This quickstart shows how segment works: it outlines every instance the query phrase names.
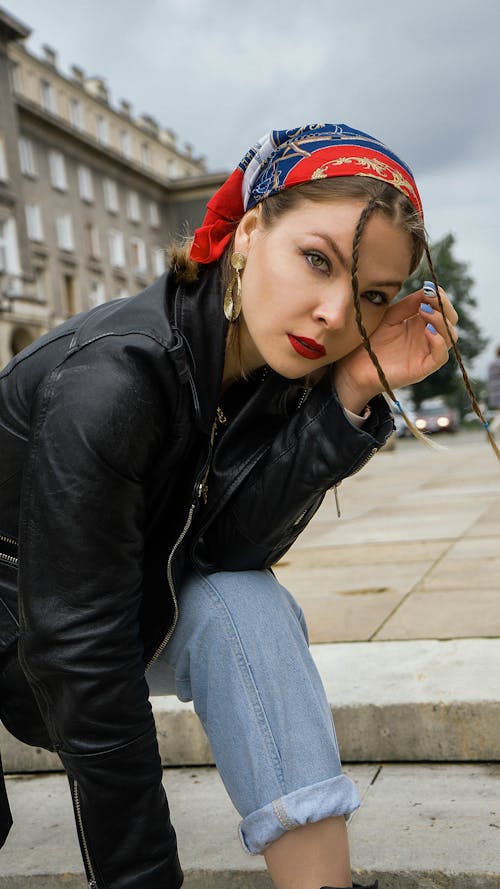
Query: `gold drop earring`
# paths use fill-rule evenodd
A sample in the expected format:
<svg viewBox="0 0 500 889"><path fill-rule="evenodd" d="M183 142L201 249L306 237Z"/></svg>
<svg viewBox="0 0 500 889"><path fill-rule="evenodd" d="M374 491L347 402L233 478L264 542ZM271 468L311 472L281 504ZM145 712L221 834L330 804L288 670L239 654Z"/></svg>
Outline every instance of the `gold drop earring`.
<svg viewBox="0 0 500 889"><path fill-rule="evenodd" d="M244 269L247 261L245 255L234 251L231 257L230 262L234 272L225 292L224 302L223 307L225 316L229 322L235 322L239 317L241 310L241 292L242 288L241 281L241 273Z"/></svg>

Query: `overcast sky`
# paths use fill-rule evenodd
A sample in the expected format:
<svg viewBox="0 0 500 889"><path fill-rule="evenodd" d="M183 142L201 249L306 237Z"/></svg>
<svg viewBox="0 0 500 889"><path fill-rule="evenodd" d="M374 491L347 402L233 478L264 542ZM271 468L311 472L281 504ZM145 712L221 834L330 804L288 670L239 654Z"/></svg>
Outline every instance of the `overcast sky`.
<svg viewBox="0 0 500 889"><path fill-rule="evenodd" d="M469 263L479 304L477 319L492 341L475 368L482 374L500 338L500 288L497 271L500 258L500 51L500 0L359 0L350 3L337 0L258 0L249 3L227 0L86 0L75 3L59 0L2 0L2 5L34 30L27 47L38 53L43 42L57 50L63 74L74 64L106 80L115 106L122 97L131 101L135 113L147 112L206 157L209 170L233 169L246 151L265 131L319 121L344 122L372 133L398 152L412 167L421 191L431 241L452 230L457 239L456 256Z"/></svg>

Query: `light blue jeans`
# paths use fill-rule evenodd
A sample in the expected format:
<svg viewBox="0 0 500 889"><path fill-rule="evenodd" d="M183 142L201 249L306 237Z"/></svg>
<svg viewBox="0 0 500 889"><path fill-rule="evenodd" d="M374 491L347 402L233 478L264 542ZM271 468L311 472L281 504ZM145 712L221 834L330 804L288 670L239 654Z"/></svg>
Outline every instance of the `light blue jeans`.
<svg viewBox="0 0 500 889"><path fill-rule="evenodd" d="M179 620L169 644L147 674L151 694L176 694L181 701L192 701L208 737L218 770L233 803L242 817L240 836L245 850L256 855L286 831L309 822L352 812L361 803L351 779L343 775L332 717L322 682L309 650L306 624L300 607L287 590L280 585L269 570L239 572L223 572L206 575L195 573L188 576L181 590Z"/></svg>

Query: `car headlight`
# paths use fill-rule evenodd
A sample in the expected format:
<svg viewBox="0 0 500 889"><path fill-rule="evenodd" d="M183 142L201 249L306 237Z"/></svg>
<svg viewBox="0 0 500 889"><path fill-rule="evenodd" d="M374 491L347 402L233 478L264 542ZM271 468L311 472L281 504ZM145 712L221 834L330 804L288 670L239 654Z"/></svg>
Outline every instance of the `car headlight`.
<svg viewBox="0 0 500 889"><path fill-rule="evenodd" d="M418 418L420 419L416 419L415 424L416 427L421 430L426 428L427 424L426 420L422 418Z"/></svg>
<svg viewBox="0 0 500 889"><path fill-rule="evenodd" d="M444 428L449 426L450 424L450 420L447 416L442 416L437 419L437 424L440 428Z"/></svg>

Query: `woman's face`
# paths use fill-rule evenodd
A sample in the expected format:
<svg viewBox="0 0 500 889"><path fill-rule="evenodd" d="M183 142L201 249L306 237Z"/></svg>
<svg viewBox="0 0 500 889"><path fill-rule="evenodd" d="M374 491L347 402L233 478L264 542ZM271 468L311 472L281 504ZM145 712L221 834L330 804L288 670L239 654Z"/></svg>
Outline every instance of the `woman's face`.
<svg viewBox="0 0 500 889"><path fill-rule="evenodd" d="M285 214L269 228L263 227L259 207L243 216L236 232L234 249L248 257L242 277L242 310L240 318L240 342L242 366L247 372L265 364L288 379L299 378L344 357L361 344L361 338L356 324L351 279L351 255L355 228L364 205L363 201L336 199L325 204L306 200ZM369 217L361 238L359 253L358 276L363 322L369 336L376 329L409 272L411 260L411 244L409 235L384 215L377 213Z"/></svg>

